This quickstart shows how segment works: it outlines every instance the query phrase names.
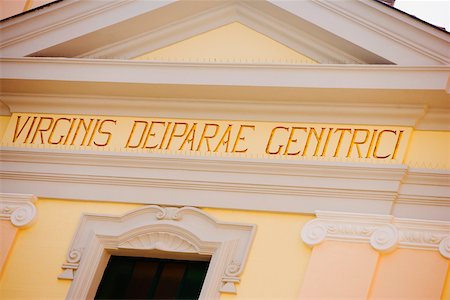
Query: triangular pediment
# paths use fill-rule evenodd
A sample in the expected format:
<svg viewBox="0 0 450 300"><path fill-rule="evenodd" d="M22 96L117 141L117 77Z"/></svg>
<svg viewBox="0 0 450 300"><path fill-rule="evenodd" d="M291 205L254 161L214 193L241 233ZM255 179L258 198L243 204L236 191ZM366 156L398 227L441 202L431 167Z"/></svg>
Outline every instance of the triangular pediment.
<svg viewBox="0 0 450 300"><path fill-rule="evenodd" d="M409 17L376 1L117 1L95 0L77 1L63 0L35 11L1 22L0 48L2 57L23 57L27 56L44 57L90 58L111 59L131 59L144 56L154 58L158 55L172 57L172 53L196 43L197 54L174 55L180 59L210 60L218 57L222 60L249 59L250 54L258 61L273 59L270 52L275 49L281 54L274 55L273 60L291 60L295 62L330 64L387 64L410 65L440 65L449 63L448 50L449 35ZM233 36L229 36L229 50L227 55L197 46L200 42L236 25L242 25L241 32L252 32L252 39L256 40L258 35L267 42L255 47L252 53L248 54L250 47L240 46Z"/></svg>
<svg viewBox="0 0 450 300"><path fill-rule="evenodd" d="M278 42L237 22L229 24L160 49L132 58L136 60L165 61L186 62L203 62L226 63L282 63L305 64L316 64L317 62L306 56L297 52Z"/></svg>

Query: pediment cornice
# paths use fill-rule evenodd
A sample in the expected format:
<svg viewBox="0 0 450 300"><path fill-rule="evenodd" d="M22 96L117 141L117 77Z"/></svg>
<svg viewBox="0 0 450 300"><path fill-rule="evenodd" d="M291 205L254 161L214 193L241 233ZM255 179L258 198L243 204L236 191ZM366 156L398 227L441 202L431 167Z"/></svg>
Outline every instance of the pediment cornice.
<svg viewBox="0 0 450 300"><path fill-rule="evenodd" d="M76 1L66 0L40 10L2 22L0 26L2 33L0 40L0 47L3 57L21 57L30 55L75 57L92 56L99 57L126 58L142 54L146 51L160 48L232 22L239 22L295 50L323 63L354 63L414 65L440 65L450 63L446 50L450 37L445 33L410 18L375 1L253 1L207 1L189 2L189 9L185 9L186 3L169 1Z"/></svg>

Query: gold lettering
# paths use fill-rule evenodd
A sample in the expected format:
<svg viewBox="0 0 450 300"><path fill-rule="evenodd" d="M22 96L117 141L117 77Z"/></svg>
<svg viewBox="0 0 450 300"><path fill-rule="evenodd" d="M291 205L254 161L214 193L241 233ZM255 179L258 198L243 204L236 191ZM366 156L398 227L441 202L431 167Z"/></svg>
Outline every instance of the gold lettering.
<svg viewBox="0 0 450 300"><path fill-rule="evenodd" d="M358 155L358 158L362 158L360 150L359 145L366 143L370 134L370 131L366 129L355 129L353 133L353 135L350 144L347 154L347 158L351 156L353 145L356 147ZM356 142L355 140L358 133L359 132L364 132L366 133L365 137L363 141Z"/></svg>
<svg viewBox="0 0 450 300"><path fill-rule="evenodd" d="M218 150L221 145L225 145L226 146L225 150L225 154L229 152L229 142L231 137L231 133L232 125L230 124L228 124L228 126L221 138L219 142L213 152L218 152Z"/></svg>
<svg viewBox="0 0 450 300"><path fill-rule="evenodd" d="M293 136L296 130L302 130L306 132L308 128L304 127L291 127L290 133L286 147L284 152L283 155L297 155L302 151L300 150L296 151L298 152L290 153L289 151L289 147L290 149L291 142L295 143L299 140L297 139L293 139Z"/></svg>
<svg viewBox="0 0 450 300"><path fill-rule="evenodd" d="M326 155L328 145L331 135L331 134L333 130L333 128L329 128L329 129L325 142L322 152L320 156L323 157ZM317 148L319 146L318 144Z"/></svg>
<svg viewBox="0 0 450 300"><path fill-rule="evenodd" d="M14 134L13 139L13 143L15 142L22 132L26 125L30 119L32 117L28 117L24 124L23 125L18 133L17 133L20 121L21 116L18 116L17 119Z"/></svg>
<svg viewBox="0 0 450 300"><path fill-rule="evenodd" d="M280 126L278 126L272 129L270 137L266 146L265 152L268 154L279 154L283 146L284 145L279 145L278 150L274 152L273 152L269 150L274 136L276 131L280 129L285 129L283 130L289 131L289 128Z"/></svg>
<svg viewBox="0 0 450 300"><path fill-rule="evenodd" d="M196 129L197 123L193 123L193 124L191 127L191 128L185 138L182 144L179 148L179 150L183 150L183 148L186 143L190 143L191 144L190 149L192 152L193 148L194 140Z"/></svg>
<svg viewBox="0 0 450 300"><path fill-rule="evenodd" d="M400 132L399 130L399 135L395 146L393 155L392 156L392 160L394 160L396 156L399 146L400 142L401 139L404 131L402 129Z"/></svg>
<svg viewBox="0 0 450 300"><path fill-rule="evenodd" d="M376 138L377 132L379 130L375 129L374 129L372 137L370 142L369 147L366 154L365 158L369 158L373 147L373 143L375 140L375 136Z"/></svg>
<svg viewBox="0 0 450 300"><path fill-rule="evenodd" d="M52 141L52 138L55 131L60 121L68 121L70 124L70 119L66 118L57 118L55 122L51 132L48 138L48 141L46 141L50 144L56 145L61 143L64 137L64 135L60 135L60 137L58 141L56 142Z"/></svg>
<svg viewBox="0 0 450 300"><path fill-rule="evenodd" d="M200 150L204 140L206 141L207 149L208 152L210 152L210 148L209 139L213 138L217 135L219 127L219 125L214 123L210 124L206 123L203 130L199 143L197 147L196 151L199 151ZM211 126L215 127L214 133L211 135L206 135L206 133L208 129L209 126Z"/></svg>
<svg viewBox="0 0 450 300"><path fill-rule="evenodd" d="M78 118L74 118L71 122L71 125L65 140L64 139L64 143L62 144L66 145L68 141L70 135L73 129L75 123L77 119Z"/></svg>
<svg viewBox="0 0 450 300"><path fill-rule="evenodd" d="M106 146L109 144L112 134L110 131L104 131L103 129L103 125L108 122L110 122L114 124L116 124L116 120L106 119L101 122L100 125L98 129L98 133L107 135L108 136L106 142L102 144L98 143L95 140L94 143L95 145L101 147Z"/></svg>
<svg viewBox="0 0 450 300"><path fill-rule="evenodd" d="M173 122L168 122L167 126L164 133L161 143L159 147L159 149L162 149L164 143L166 138L166 136L172 123Z"/></svg>
<svg viewBox="0 0 450 300"><path fill-rule="evenodd" d="M91 137L90 138L87 146L91 146L93 140L97 130L100 120L101 119L96 119L96 124L95 122L94 128L91 134Z"/></svg>
<svg viewBox="0 0 450 300"><path fill-rule="evenodd" d="M184 122L175 122L173 128L173 129L170 135L168 143L165 149L168 150L171 144L173 137L182 137L186 134L188 126L188 124ZM179 125L184 125L184 129L182 133L180 134L175 134L176 130L178 126Z"/></svg>
<svg viewBox="0 0 450 300"><path fill-rule="evenodd" d="M43 132L48 131L51 127L54 121L55 120L51 117L41 117L36 128L36 130L31 141L31 144L33 144L36 138L38 133L40 133L41 144L44 144L44 141ZM41 128L42 122L44 120L49 120L50 122L47 127L48 128Z"/></svg>
<svg viewBox="0 0 450 300"><path fill-rule="evenodd" d="M137 120L139 121L134 121L133 127L130 134L127 142L125 148L136 148L140 146L144 136L144 134L146 131L148 126L148 122L147 121L143 121ZM139 140L138 144L134 145L130 145L131 142L135 131L138 124L144 124L144 128L142 131L141 136Z"/></svg>
<svg viewBox="0 0 450 300"><path fill-rule="evenodd" d="M341 132L336 149L335 148L335 152L333 156L333 157L337 157L339 152L342 140L344 135L347 131L351 133L351 129L349 128L337 128L335 131L335 133L339 131L341 131Z"/></svg>
<svg viewBox="0 0 450 300"><path fill-rule="evenodd" d="M313 156L317 156L317 154L319 150L320 143L323 136L323 134L325 130L325 128L321 128L321 130L320 137L317 133L315 128L310 128L307 138L305 146L303 150L302 156L304 156L306 155L309 144L310 139L313 132L317 142Z"/></svg>
<svg viewBox="0 0 450 300"><path fill-rule="evenodd" d="M147 146L147 142L148 142L150 136L155 137L156 135L156 133L152 132L153 126L155 124L160 124L164 126L165 124L165 122L161 122L153 121L150 123L150 127L147 133L147 135L142 147L143 148L150 149L154 149L159 145L157 144L153 146Z"/></svg>
<svg viewBox="0 0 450 300"><path fill-rule="evenodd" d="M38 117L33 117L33 119L28 132L26 137L24 143L27 143L31 133L34 125L37 118Z"/></svg>
<svg viewBox="0 0 450 300"><path fill-rule="evenodd" d="M234 153L243 153L247 152L248 148L243 149L239 150L236 150L238 143L240 140L245 141L245 137L241 137L241 136L243 129L243 128L247 128L255 130L255 126L253 125L241 125L238 132L234 145L232 151Z"/></svg>
<svg viewBox="0 0 450 300"><path fill-rule="evenodd" d="M382 137L384 133L388 132L389 133L394 133L392 134L396 135L396 131L390 130L381 130L379 134L377 139L373 154L374 157L377 158L384 159L390 156L392 154L384 155L386 156L381 156L377 155L377 152L378 148L381 138Z"/></svg>

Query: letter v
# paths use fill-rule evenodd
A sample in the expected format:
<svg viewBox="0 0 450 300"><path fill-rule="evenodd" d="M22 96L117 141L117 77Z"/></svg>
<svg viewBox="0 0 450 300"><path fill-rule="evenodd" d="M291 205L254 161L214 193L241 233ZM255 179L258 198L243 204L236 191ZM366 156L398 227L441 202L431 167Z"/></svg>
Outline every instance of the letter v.
<svg viewBox="0 0 450 300"><path fill-rule="evenodd" d="M18 133L17 132L19 125L21 116L18 116L15 128L13 139L13 143L15 142L20 135L27 124L31 117L29 116L26 121L23 125ZM30 129L31 131L31 128Z"/></svg>

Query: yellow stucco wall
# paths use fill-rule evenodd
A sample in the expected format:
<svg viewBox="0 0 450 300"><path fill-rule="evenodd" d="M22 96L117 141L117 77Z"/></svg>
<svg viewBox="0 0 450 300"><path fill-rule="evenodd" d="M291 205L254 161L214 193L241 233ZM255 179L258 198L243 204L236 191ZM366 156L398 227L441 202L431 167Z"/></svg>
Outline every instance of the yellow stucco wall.
<svg viewBox="0 0 450 300"><path fill-rule="evenodd" d="M414 131L411 137L410 142L404 161L404 163L411 167L416 168L450 169L450 132L446 131Z"/></svg>
<svg viewBox="0 0 450 300"><path fill-rule="evenodd" d="M95 202L39 199L37 203L38 214L38 220L32 227L20 230L17 236L0 282L0 299L63 299L67 293L71 281L58 280L57 276L61 273L61 265L65 260L65 256L77 227L82 213L122 214L139 206L134 204L103 203ZM245 271L241 278L243 283L238 287L239 298L255 297L259 299L273 299L277 297L296 299L307 264L311 250L300 241L299 233L304 223L310 220L312 216L293 214L270 213L213 209L205 209L206 212L223 221L231 221L245 223L253 223L257 225L257 231ZM237 296L223 295L222 299L233 299Z"/></svg>
<svg viewBox="0 0 450 300"><path fill-rule="evenodd" d="M12 118L9 116L0 116L0 139L2 138L7 128L9 121Z"/></svg>

